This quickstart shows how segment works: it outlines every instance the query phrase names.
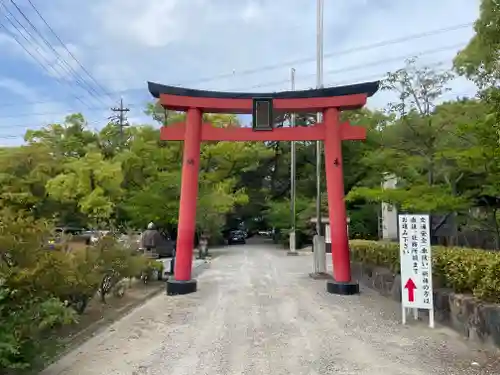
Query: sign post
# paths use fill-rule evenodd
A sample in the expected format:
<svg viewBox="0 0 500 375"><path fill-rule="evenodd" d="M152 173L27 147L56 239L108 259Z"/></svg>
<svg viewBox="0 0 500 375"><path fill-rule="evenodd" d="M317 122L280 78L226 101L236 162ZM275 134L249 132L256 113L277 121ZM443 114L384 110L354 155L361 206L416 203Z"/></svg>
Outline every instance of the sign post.
<svg viewBox="0 0 500 375"><path fill-rule="evenodd" d="M402 323L406 325L406 317L407 309L412 309L414 318L418 319L418 309L425 309L429 310L429 326L434 329L434 312L432 278L432 259L430 241L430 224L429 215L408 215L402 214L398 216L399 228L400 253L401 275L402 305Z"/></svg>

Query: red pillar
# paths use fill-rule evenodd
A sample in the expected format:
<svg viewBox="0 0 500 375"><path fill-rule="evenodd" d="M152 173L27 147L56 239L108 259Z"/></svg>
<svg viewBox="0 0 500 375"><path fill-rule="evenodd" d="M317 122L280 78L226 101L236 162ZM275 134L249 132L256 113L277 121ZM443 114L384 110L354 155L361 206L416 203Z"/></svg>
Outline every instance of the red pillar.
<svg viewBox="0 0 500 375"><path fill-rule="evenodd" d="M191 279L193 252L196 221L196 214L198 190L198 183L200 156L200 151L202 124L202 114L200 110L196 108L189 108L187 113L184 143L181 190L178 226L176 257L174 273L174 277L176 281L187 281Z"/></svg>
<svg viewBox="0 0 500 375"><path fill-rule="evenodd" d="M324 111L323 121L325 125L325 164L330 225L332 254L334 280L338 283L351 283L350 257L347 230L346 213L344 198L344 180L343 171L342 148L341 130L339 118L339 111L335 108L329 108ZM344 294L352 294L350 293L341 293Z"/></svg>

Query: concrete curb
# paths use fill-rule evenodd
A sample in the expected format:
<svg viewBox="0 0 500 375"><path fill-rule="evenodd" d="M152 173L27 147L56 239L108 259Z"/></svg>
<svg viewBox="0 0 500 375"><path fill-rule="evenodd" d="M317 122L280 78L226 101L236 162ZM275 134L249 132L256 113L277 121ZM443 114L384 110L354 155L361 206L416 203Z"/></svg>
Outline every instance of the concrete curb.
<svg viewBox="0 0 500 375"><path fill-rule="evenodd" d="M201 263L193 267L192 273L193 277L194 278L198 277L205 269L209 267L212 261L210 260L204 260L203 263Z"/></svg>
<svg viewBox="0 0 500 375"><path fill-rule="evenodd" d="M109 327L114 323L124 317L133 310L143 304L148 300L158 295L165 290L164 281L161 281L145 295L138 299L114 311L114 313L107 317L104 317L92 323L87 327L70 338L62 341L61 344L65 346L63 350L55 355L49 362L45 364L44 368L49 366L59 360L91 337L97 335Z"/></svg>
<svg viewBox="0 0 500 375"><path fill-rule="evenodd" d="M134 310L153 298L162 293L165 293L165 277L146 294L140 298L129 303L114 311L110 316L104 317L92 323L87 327L70 338L61 341L61 345L64 345L64 349L58 353L43 366L45 368L56 362L93 336L98 335L102 332L107 329L113 324L123 318ZM205 269L209 267L211 260L205 260L204 262L193 266L193 277L198 277ZM38 373L38 370L34 373Z"/></svg>

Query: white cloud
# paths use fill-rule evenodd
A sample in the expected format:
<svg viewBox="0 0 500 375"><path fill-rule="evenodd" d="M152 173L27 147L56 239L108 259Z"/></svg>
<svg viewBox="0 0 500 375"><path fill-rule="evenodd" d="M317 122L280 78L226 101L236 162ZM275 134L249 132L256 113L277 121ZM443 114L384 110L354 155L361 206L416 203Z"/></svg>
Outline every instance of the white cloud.
<svg viewBox="0 0 500 375"><path fill-rule="evenodd" d="M257 3L258 2L252 1L247 1L246 5L242 12L240 16L244 21L249 23L251 22L258 21L258 18L261 13L260 11L261 9Z"/></svg>
<svg viewBox="0 0 500 375"><path fill-rule="evenodd" d="M295 67L297 74L297 89L315 87L316 19L316 1L306 0L115 0L99 1L53 0L36 4L47 20L83 64L112 95L115 101L122 95L132 110L130 116L144 120L141 109L144 102L150 99L146 84L147 80L218 90L275 91L289 89L290 67ZM384 0L325 0L324 42L325 58L324 64L325 84L342 84L376 79L386 72L402 67L404 58L431 50L435 51L421 56L422 63L435 64L439 68L448 68L459 44L464 45L472 35L472 27L464 28L376 48L367 48L345 54L330 54L336 52L464 23L472 23L478 16L479 0L423 0L419 2ZM47 100L69 98L86 95L83 89L64 90L56 85L48 88L46 79L42 88ZM450 95L474 92L471 84L462 80L457 80ZM370 106L382 107L390 98L387 93L380 93L368 102ZM5 52L9 60L28 58L25 53L19 56L19 49ZM91 121L104 121L106 112L88 112ZM277 66L273 69L263 69L253 74L241 74L247 70L267 66ZM13 43L0 33L0 46L5 48ZM13 76L18 80L33 85L19 72ZM309 61L279 66L281 62L299 60ZM201 80L201 78L230 75L224 79ZM27 8L26 13L35 21L37 16ZM9 76L0 63L0 76ZM38 21L44 35L50 35ZM47 58L54 62L53 54L47 53ZM68 62L72 60L66 53L64 57ZM107 103L111 99L103 96Z"/></svg>
<svg viewBox="0 0 500 375"><path fill-rule="evenodd" d="M109 0L93 8L93 12L97 19L103 19L101 31L105 32L107 36L117 40L126 40L132 44L136 43L148 47L162 47L173 41L177 40L182 34L183 25L178 13L179 0L148 1L120 0Z"/></svg>

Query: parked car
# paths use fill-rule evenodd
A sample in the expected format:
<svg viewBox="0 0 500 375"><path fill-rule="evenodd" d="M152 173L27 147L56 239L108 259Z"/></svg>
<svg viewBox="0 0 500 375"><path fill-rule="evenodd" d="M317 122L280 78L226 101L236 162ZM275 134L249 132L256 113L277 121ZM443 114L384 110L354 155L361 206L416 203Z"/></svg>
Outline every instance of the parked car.
<svg viewBox="0 0 500 375"><path fill-rule="evenodd" d="M228 245L239 243L240 244L245 244L246 242L246 233L243 231L240 230L230 231L228 238Z"/></svg>
<svg viewBox="0 0 500 375"><path fill-rule="evenodd" d="M47 239L47 244L50 248L54 248L56 245L61 243L65 239L78 236L86 242L90 240L89 235L88 237L84 234L85 232L84 228L72 227L56 227L51 237Z"/></svg>
<svg viewBox="0 0 500 375"><path fill-rule="evenodd" d="M271 237L272 235L272 231L268 230L263 230L258 232L259 235L265 237Z"/></svg>

